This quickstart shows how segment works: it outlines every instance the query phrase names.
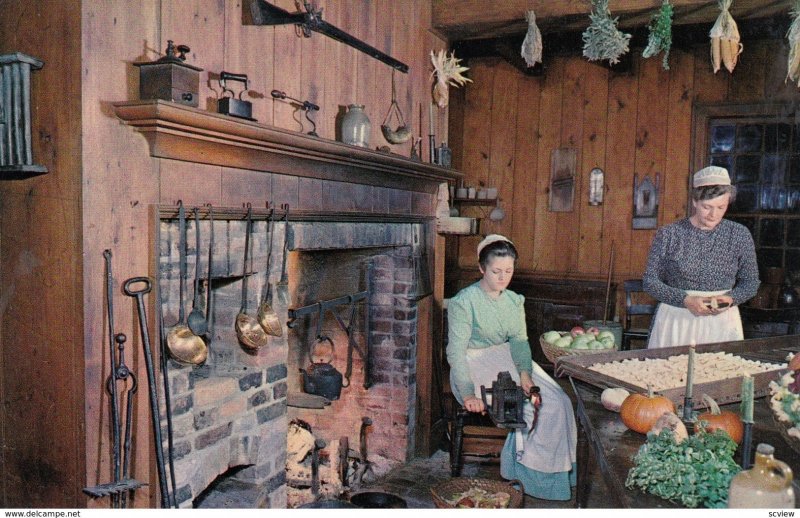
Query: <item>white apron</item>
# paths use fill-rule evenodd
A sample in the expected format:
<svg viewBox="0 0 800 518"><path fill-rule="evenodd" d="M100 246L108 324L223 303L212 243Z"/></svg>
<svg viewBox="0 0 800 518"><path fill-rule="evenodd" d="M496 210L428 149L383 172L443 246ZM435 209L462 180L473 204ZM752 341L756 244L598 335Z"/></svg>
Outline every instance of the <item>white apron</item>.
<svg viewBox="0 0 800 518"><path fill-rule="evenodd" d="M734 306L716 315L700 316L693 315L687 308L677 307L661 303L658 307L648 341L648 349L694 344L701 344L743 340L743 330L738 306ZM728 290L708 292L687 290L687 295L698 296L718 296L728 293Z"/></svg>
<svg viewBox="0 0 800 518"><path fill-rule="evenodd" d="M524 406L524 418L527 424L527 429L515 431L516 451L517 461L527 467L541 472L550 473L569 471L576 459L577 430L571 401L558 384L537 364L533 363L532 381L539 387L542 401L536 427L529 436L528 431L533 421L534 406L528 401ZM515 382L520 384L520 377L510 352L510 343L505 343L481 349L467 349L466 357L471 379L475 387L475 396L481 399L480 386L491 388L492 382L496 381L499 372L508 371Z"/></svg>

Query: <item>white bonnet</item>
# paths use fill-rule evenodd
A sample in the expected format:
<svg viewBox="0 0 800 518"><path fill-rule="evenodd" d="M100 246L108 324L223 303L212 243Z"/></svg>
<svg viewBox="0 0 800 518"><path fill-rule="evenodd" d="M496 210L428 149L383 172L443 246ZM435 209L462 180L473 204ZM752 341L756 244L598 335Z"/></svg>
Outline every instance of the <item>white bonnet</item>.
<svg viewBox="0 0 800 518"><path fill-rule="evenodd" d="M509 239L501 235L497 234L490 234L485 237L477 246L477 253L479 257L481 252L486 246L499 241L504 241L514 244Z"/></svg>
<svg viewBox="0 0 800 518"><path fill-rule="evenodd" d="M727 169L717 166L708 166L697 171L693 176L693 187L695 188L713 185L731 185L731 181Z"/></svg>

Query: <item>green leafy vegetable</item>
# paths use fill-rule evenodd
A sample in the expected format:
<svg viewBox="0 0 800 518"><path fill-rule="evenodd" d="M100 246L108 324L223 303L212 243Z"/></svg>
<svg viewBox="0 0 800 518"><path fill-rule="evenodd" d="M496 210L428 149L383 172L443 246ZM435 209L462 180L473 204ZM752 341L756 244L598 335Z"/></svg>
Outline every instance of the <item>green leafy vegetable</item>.
<svg viewBox="0 0 800 518"><path fill-rule="evenodd" d="M625 487L632 488L637 487L644 491L674 502L678 502L688 507L697 507L701 505L711 508L724 508L727 504L728 490L732 477L742 469L732 459L737 446L725 432L698 433L676 445L669 430L663 430L659 435L649 434L647 441L639 450L634 459L634 467L629 471Z"/></svg>

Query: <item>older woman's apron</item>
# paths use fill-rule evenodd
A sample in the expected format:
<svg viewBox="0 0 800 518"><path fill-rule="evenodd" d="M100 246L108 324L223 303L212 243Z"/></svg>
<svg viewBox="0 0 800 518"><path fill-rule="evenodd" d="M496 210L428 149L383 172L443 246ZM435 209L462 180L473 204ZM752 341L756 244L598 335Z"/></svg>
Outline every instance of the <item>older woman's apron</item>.
<svg viewBox="0 0 800 518"><path fill-rule="evenodd" d="M558 384L537 364L533 363L532 381L539 387L542 400L536 427L529 436L528 431L533 421L534 409L530 402L526 402L524 409L524 418L528 426L523 430L513 432L515 436L517 461L527 467L541 472L550 473L569 471L576 459L577 430L571 401ZM486 348L467 349L467 362L477 398L481 397L480 388L482 384L488 389L496 379L499 372L508 371L516 383L520 384L520 377L510 352L510 344L508 342Z"/></svg>
<svg viewBox="0 0 800 518"><path fill-rule="evenodd" d="M658 307L648 341L648 348L658 348L694 344L700 344L742 340L744 335L738 307L734 306L716 315L696 316L684 307L677 307L661 303ZM728 293L728 290L708 292L687 290L687 295L698 296L718 296Z"/></svg>

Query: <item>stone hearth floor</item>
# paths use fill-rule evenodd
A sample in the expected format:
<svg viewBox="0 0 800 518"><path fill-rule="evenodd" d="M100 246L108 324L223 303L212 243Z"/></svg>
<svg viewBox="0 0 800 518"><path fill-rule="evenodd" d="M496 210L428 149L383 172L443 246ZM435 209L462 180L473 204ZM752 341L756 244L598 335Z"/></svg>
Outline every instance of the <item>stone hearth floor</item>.
<svg viewBox="0 0 800 518"><path fill-rule="evenodd" d="M405 499L409 508L435 508L430 491L431 487L450 478L449 457L447 452L439 450L428 458L416 459L387 473L384 477L364 487L359 491L381 491L391 493ZM499 462L479 459L466 459L461 476L487 478L497 480L502 480L499 473ZM573 497L570 501L551 501L538 499L525 495L523 506L529 508L575 509L574 490ZM597 486L589 493L588 508L609 508L613 505L605 498L606 492L600 479L593 479Z"/></svg>

